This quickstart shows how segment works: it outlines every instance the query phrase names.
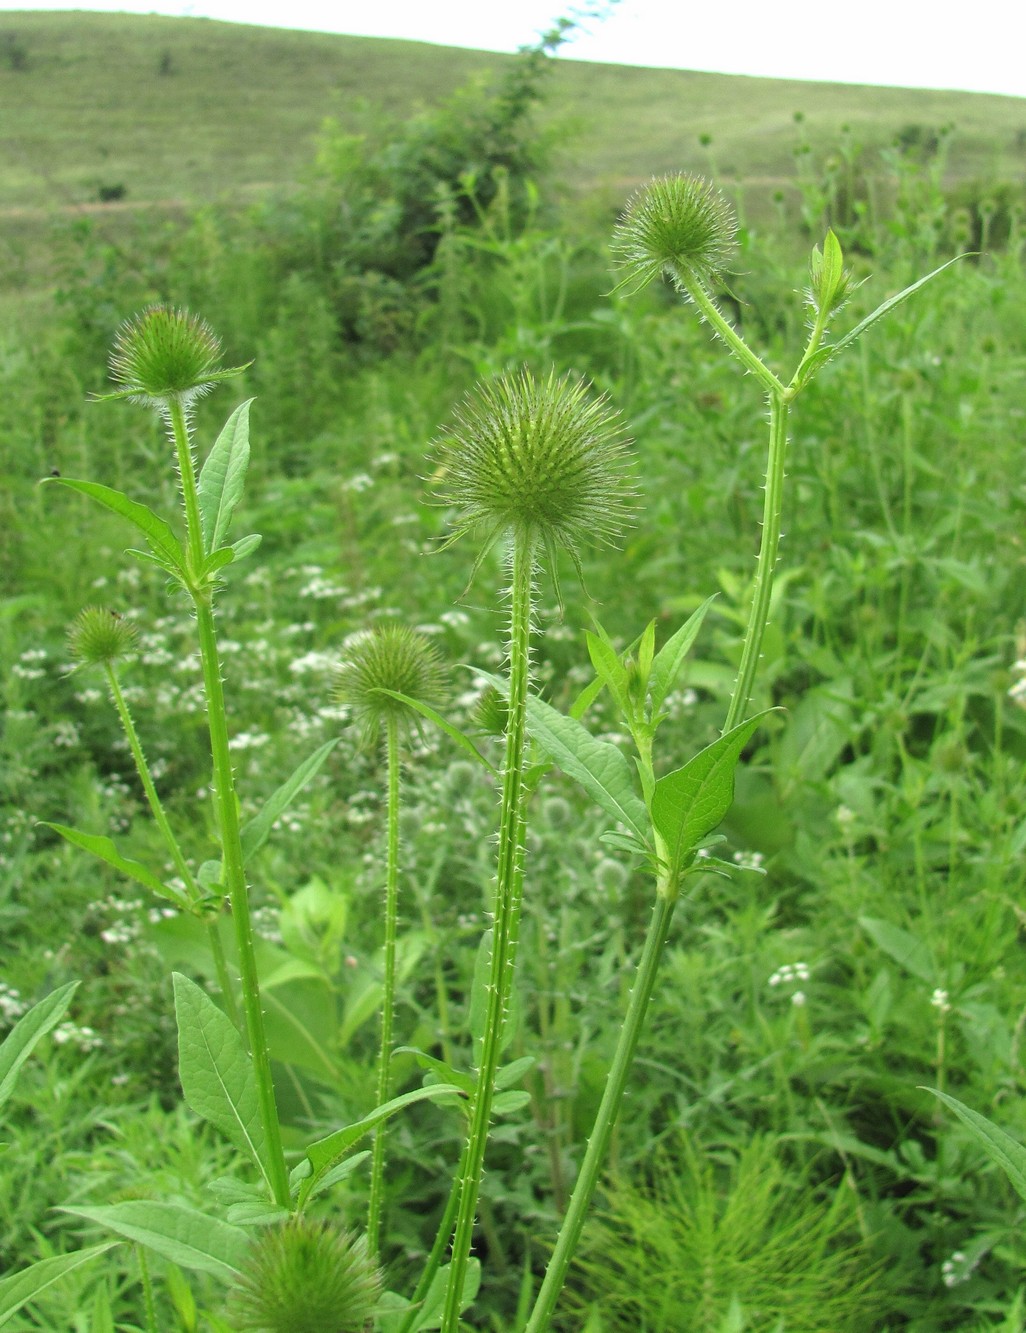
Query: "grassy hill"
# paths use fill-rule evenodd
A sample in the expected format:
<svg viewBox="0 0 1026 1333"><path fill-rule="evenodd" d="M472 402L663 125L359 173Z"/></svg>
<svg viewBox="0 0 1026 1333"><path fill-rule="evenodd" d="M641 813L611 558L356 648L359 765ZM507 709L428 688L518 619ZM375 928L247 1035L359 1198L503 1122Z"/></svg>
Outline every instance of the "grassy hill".
<svg viewBox="0 0 1026 1333"><path fill-rule="evenodd" d="M228 197L247 199L300 181L325 116L349 123L361 101L399 116L444 97L471 77L500 72L512 57L415 43L269 29L196 19L101 14L12 12L0 16L0 207L10 227L24 212L88 204L113 193L131 206L176 200L188 204ZM1026 101L1011 97L800 82L558 61L543 116L561 127L560 174L573 192L601 189L618 194L654 172L684 168L714 169L719 177L775 188L792 177L796 111L804 116L803 130L813 143L832 141L844 124L864 143L884 142L905 126L957 126L951 170L958 177L1022 177L1026 164Z"/></svg>

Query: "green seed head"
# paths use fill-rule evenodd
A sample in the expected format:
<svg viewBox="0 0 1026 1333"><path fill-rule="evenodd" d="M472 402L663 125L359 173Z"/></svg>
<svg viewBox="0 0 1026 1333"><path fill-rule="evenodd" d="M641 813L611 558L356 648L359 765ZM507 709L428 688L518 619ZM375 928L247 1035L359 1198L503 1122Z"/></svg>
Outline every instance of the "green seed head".
<svg viewBox="0 0 1026 1333"><path fill-rule="evenodd" d="M393 719L406 726L420 717L410 706L381 691L391 690L430 705L438 704L444 696L444 672L439 654L424 636L399 623L392 622L379 625L351 637L347 645L347 655L336 676L334 694L336 701L349 706L367 745L376 741L382 725Z"/></svg>
<svg viewBox="0 0 1026 1333"><path fill-rule="evenodd" d="M706 285L719 280L734 251L737 224L728 204L714 187L700 178L679 174L654 180L631 200L613 235L612 246L617 265L628 271L624 283L636 282L638 290L665 272L679 288L694 280Z"/></svg>
<svg viewBox="0 0 1026 1333"><path fill-rule="evenodd" d="M365 1238L336 1230L331 1224L315 1222L298 1215L283 1225L266 1230L253 1247L231 1296L232 1326L241 1333L354 1333L364 1329L372 1315L382 1287L381 1274L369 1257Z"/></svg>
<svg viewBox="0 0 1026 1333"><path fill-rule="evenodd" d="M121 388L106 398L123 398L164 409L173 401L187 406L196 398L208 392L218 383L241 373L244 367L226 370L217 368L221 352L220 340L203 320L183 310L157 304L126 322L118 330L110 359L110 376Z"/></svg>
<svg viewBox="0 0 1026 1333"><path fill-rule="evenodd" d="M90 607L83 610L74 621L68 632L68 643L71 654L81 665L112 665L134 653L136 642L136 630L116 612L104 608Z"/></svg>
<svg viewBox="0 0 1026 1333"><path fill-rule="evenodd" d="M478 386L456 410L454 428L440 443L438 501L457 508L450 542L479 527L487 532L486 550L501 533L543 543L551 555L556 545L568 550L579 570L577 551L582 542L614 544L630 521L635 493L623 423L604 398L590 397L584 381L568 376L537 381L527 371Z"/></svg>

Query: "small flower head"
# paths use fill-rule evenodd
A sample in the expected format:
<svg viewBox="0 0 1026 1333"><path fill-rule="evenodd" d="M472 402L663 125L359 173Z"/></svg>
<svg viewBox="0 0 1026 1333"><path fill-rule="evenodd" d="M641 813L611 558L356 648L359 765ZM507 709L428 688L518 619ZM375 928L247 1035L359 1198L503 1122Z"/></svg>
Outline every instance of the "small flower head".
<svg viewBox="0 0 1026 1333"><path fill-rule="evenodd" d="M366 744L371 745L376 741L382 725L392 719L407 725L419 716L411 707L382 691L390 690L429 705L440 703L444 693L444 672L438 652L426 637L397 622L388 622L353 636L348 641L346 658L337 672L334 688L334 700L350 707Z"/></svg>
<svg viewBox="0 0 1026 1333"><path fill-rule="evenodd" d="M73 657L81 665L112 665L134 653L136 644L136 633L134 627L117 613L106 608L90 607L79 613L68 632L68 646Z"/></svg>
<svg viewBox="0 0 1026 1333"><path fill-rule="evenodd" d="M737 227L728 203L712 185L698 177L679 174L656 179L634 196L614 232L612 246L617 265L627 270L626 282L636 281L639 289L665 272L679 288L692 279L708 285L719 279L733 254Z"/></svg>
<svg viewBox="0 0 1026 1333"><path fill-rule="evenodd" d="M164 305L154 305L122 324L117 333L109 364L111 378L122 387L117 392L103 397L129 400L164 409L174 400L186 407L196 398L210 391L217 383L240 374L244 367L225 370L217 368L221 352L221 342L205 321L183 310Z"/></svg>
<svg viewBox="0 0 1026 1333"><path fill-rule="evenodd" d="M296 1216L283 1225L265 1230L251 1251L231 1296L232 1326L242 1333L356 1333L368 1324L382 1289L381 1275L368 1254L366 1239L336 1230L332 1225Z"/></svg>
<svg viewBox="0 0 1026 1333"><path fill-rule="evenodd" d="M585 382L570 376L537 380L526 371L478 386L456 410L454 428L440 443L438 500L457 509L451 543L477 527L486 531L485 551L501 534L543 543L551 559L557 546L567 549L580 575L578 547L583 542L614 544L630 521L634 491L623 423L605 399L590 397Z"/></svg>

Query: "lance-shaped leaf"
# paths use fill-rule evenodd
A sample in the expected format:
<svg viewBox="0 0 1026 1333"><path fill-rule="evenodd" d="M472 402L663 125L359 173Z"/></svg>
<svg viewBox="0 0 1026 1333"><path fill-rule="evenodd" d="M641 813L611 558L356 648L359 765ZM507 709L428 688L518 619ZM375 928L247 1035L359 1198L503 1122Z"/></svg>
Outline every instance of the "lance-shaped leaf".
<svg viewBox="0 0 1026 1333"><path fill-rule="evenodd" d="M648 821L644 804L635 789L631 768L626 758L613 744L595 739L580 722L563 714L535 696L529 696L526 702L528 729L532 737L564 773L578 782L611 818L627 827L643 844L647 842Z"/></svg>
<svg viewBox="0 0 1026 1333"><path fill-rule="evenodd" d="M12 1316L25 1305L68 1274L76 1270L112 1248L121 1242L113 1241L71 1253L44 1259L18 1272L0 1279L0 1327L8 1323Z"/></svg>
<svg viewBox="0 0 1026 1333"><path fill-rule="evenodd" d="M64 1207L59 1210L91 1221L135 1242L142 1244L181 1267L212 1273L224 1280L232 1280L244 1264L250 1244L248 1234L241 1229L182 1204L139 1200L130 1200L108 1206Z"/></svg>
<svg viewBox="0 0 1026 1333"><path fill-rule="evenodd" d="M260 1117L256 1084L249 1055L235 1026L202 989L182 974L173 973L176 1018L179 1037L179 1075L186 1101L192 1110L217 1128L239 1149L249 1155L271 1189L265 1138Z"/></svg>
<svg viewBox="0 0 1026 1333"><path fill-rule="evenodd" d="M389 1101L352 1125L343 1128L310 1145L307 1154L313 1171L303 1182L300 1188L299 1203L301 1208L321 1178L348 1154L350 1149L365 1135L381 1123L407 1106L423 1100L461 1098L461 1089L450 1085L432 1085L411 1091Z"/></svg>
<svg viewBox="0 0 1026 1333"><path fill-rule="evenodd" d="M266 842L274 824L289 807L296 797L315 775L338 742L336 737L320 747L297 767L293 773L268 799L258 814L242 828L241 837L244 860L249 860Z"/></svg>
<svg viewBox="0 0 1026 1333"><path fill-rule="evenodd" d="M686 658L698 635L707 612L716 598L716 593L704 602L681 627L666 642L656 655L652 663L649 678L650 695L653 714L658 714L675 684Z"/></svg>
<svg viewBox="0 0 1026 1333"><path fill-rule="evenodd" d="M142 863L121 854L112 840L106 836L89 834L61 824L41 820L40 825L51 829L74 845L88 851L114 868L147 888L154 893L173 902L186 910L190 905L187 897L174 887L166 885Z"/></svg>
<svg viewBox="0 0 1026 1333"><path fill-rule="evenodd" d="M188 575L185 556L180 543L169 525L146 506L132 500L121 492L97 483L61 477L43 479L55 482L93 499L113 512L129 520L143 534L155 560L164 568L184 578Z"/></svg>
<svg viewBox="0 0 1026 1333"><path fill-rule="evenodd" d="M40 1039L60 1021L69 1006L72 996L79 983L73 980L53 992L35 1005L21 1017L0 1045L0 1107L8 1099L15 1085L19 1071Z"/></svg>
<svg viewBox="0 0 1026 1333"><path fill-rule="evenodd" d="M653 825L666 843L672 871L679 872L688 856L703 838L720 823L733 801L735 772L741 753L762 719L770 710L765 710L722 736L681 768L664 776L655 783L651 810Z"/></svg>
<svg viewBox="0 0 1026 1333"><path fill-rule="evenodd" d="M230 416L206 459L198 480L197 490L204 549L208 552L216 551L226 539L234 511L242 495L250 456L249 435L249 411L252 399L241 404Z"/></svg>
<svg viewBox="0 0 1026 1333"><path fill-rule="evenodd" d="M494 767L481 753L473 743L471 739L429 705L403 693L379 686L374 692L388 696L400 702L421 715L436 726L452 739L456 744L494 776L499 776Z"/></svg>
<svg viewBox="0 0 1026 1333"><path fill-rule="evenodd" d="M875 323L907 300L922 287L966 255L959 255L929 273L884 302L865 318L852 330L835 343L819 349L810 357L802 362L795 376L793 387L796 391L804 387L822 367L857 339Z"/></svg>
<svg viewBox="0 0 1026 1333"><path fill-rule="evenodd" d="M953 1097L936 1089L923 1088L938 1098L960 1118L977 1142L1006 1175L1020 1197L1026 1202L1026 1148L987 1118Z"/></svg>

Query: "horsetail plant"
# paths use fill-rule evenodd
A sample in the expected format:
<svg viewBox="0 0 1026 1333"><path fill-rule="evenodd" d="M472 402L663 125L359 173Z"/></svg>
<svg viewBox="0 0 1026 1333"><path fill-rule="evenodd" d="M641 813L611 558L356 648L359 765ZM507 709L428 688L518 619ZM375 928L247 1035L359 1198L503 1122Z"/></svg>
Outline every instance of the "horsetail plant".
<svg viewBox="0 0 1026 1333"><path fill-rule="evenodd" d="M387 840L384 936L383 992L377 1084L377 1105L388 1102L396 988L396 956L399 884L400 735L418 715L406 700L415 700L421 706L440 702L443 692L443 672L438 652L424 636L399 623L387 623L352 637L345 660L337 673L334 692L337 701L348 706L368 748L378 742L383 728L385 737L387 781ZM382 1214L386 1125L382 1123L375 1132L368 1206L367 1242L372 1256L378 1251Z"/></svg>

